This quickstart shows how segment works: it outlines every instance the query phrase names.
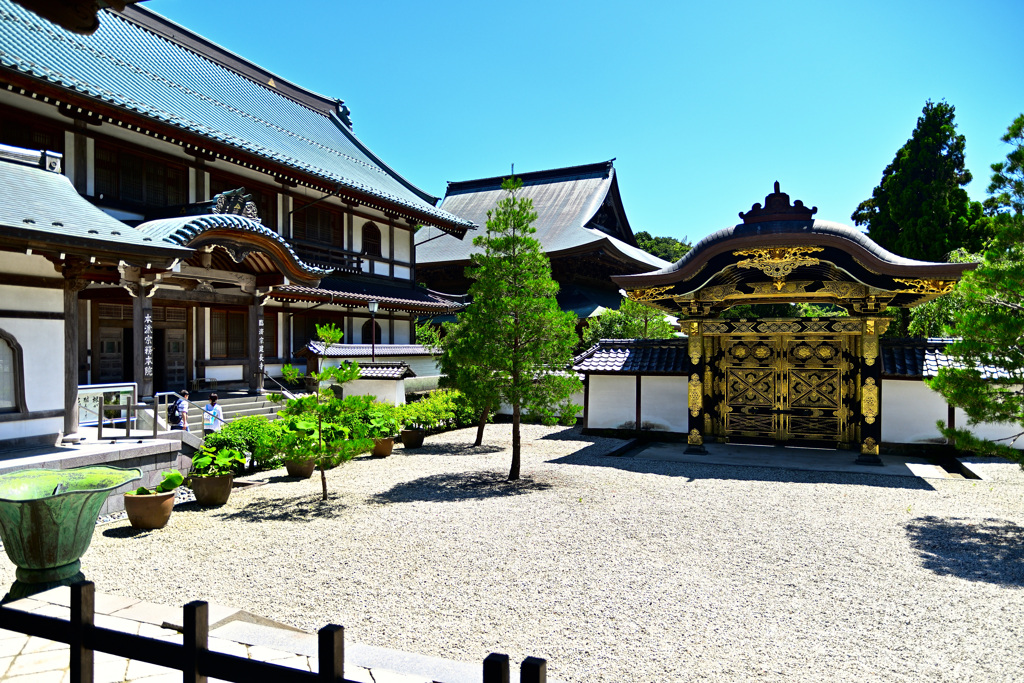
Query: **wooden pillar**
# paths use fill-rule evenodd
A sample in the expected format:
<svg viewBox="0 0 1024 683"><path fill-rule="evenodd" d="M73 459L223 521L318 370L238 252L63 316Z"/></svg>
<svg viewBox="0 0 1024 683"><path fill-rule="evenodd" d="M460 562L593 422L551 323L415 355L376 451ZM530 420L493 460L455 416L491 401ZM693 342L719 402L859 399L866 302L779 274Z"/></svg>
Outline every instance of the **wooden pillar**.
<svg viewBox="0 0 1024 683"><path fill-rule="evenodd" d="M205 379L206 369L205 363L207 354L206 349L206 314L207 308L201 305L197 305L196 309L195 334L195 377L197 380ZM200 386L198 380L196 386Z"/></svg>
<svg viewBox="0 0 1024 683"><path fill-rule="evenodd" d="M879 338L888 322L870 318L864 321L864 330L861 340L861 360L857 392L859 399L859 414L861 421L860 437L861 441L860 456L856 459L856 464L884 465L879 456L879 448L881 440L881 388L882 360L879 351Z"/></svg>
<svg viewBox="0 0 1024 683"><path fill-rule="evenodd" d="M263 345L265 328L264 323L263 306L258 295L249 306L248 317L248 378L250 391L260 391L263 387L264 349Z"/></svg>
<svg viewBox="0 0 1024 683"><path fill-rule="evenodd" d="M88 285L87 281L77 278L73 268L65 267L64 294L63 300L64 316L64 420L63 431L65 437L77 433L79 426L78 393L79 379L79 306L78 293Z"/></svg>
<svg viewBox="0 0 1024 683"><path fill-rule="evenodd" d="M688 352L690 360L690 373L688 385L688 424L687 453L707 454L704 442L706 408L704 397L705 392L703 379L705 363L703 346L702 325L701 321L689 321L688 326Z"/></svg>
<svg viewBox="0 0 1024 683"><path fill-rule="evenodd" d="M134 380L138 385L138 395L140 399L153 396L154 390L154 370L153 321L152 300L148 295L151 290L147 287L137 286L135 290L133 301L133 370Z"/></svg>

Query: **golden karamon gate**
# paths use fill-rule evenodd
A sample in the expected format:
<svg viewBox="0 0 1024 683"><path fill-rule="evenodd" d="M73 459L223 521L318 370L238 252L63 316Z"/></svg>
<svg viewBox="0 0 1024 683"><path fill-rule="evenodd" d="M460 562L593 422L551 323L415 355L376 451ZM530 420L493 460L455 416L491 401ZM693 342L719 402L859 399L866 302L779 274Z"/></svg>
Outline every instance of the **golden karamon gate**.
<svg viewBox="0 0 1024 683"><path fill-rule="evenodd" d="M950 291L970 264L934 263L911 260L889 253L853 227L812 219L817 210L790 201L775 182L775 191L746 213L739 213L744 222L710 235L674 265L648 274L613 277L632 299L680 317L687 336L691 367L688 390L688 439L691 449L701 450L705 440L860 449L858 462L879 464L878 447L881 437L881 361L878 342L891 320L883 314L890 307L913 307ZM721 314L734 305L803 302L840 305L850 317L766 319L725 319Z"/></svg>

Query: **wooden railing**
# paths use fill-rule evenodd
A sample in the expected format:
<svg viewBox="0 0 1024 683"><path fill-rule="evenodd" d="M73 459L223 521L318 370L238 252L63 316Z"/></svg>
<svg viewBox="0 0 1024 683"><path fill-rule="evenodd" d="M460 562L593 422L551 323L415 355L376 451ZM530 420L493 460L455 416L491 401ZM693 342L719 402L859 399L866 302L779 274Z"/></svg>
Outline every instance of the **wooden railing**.
<svg viewBox="0 0 1024 683"><path fill-rule="evenodd" d="M362 267L362 255L346 250L307 240L291 239L292 243L297 255L305 261L322 267L354 272L359 272Z"/></svg>
<svg viewBox="0 0 1024 683"><path fill-rule="evenodd" d="M184 683L206 683L208 676L236 683L248 683L252 681L274 681L278 683L356 683L344 678L344 628L337 625L327 625L318 631L319 672L315 673L209 650L209 604L202 601L189 602L183 608L182 644L124 632L95 625L95 588L93 582L83 581L71 585L70 620L65 620L0 606L0 628L67 644L70 648L70 683L92 683L94 679L94 652L101 652L181 671ZM483 662L483 683L509 683L509 659L507 655L492 653ZM521 663L520 683L546 683L546 660L529 657Z"/></svg>

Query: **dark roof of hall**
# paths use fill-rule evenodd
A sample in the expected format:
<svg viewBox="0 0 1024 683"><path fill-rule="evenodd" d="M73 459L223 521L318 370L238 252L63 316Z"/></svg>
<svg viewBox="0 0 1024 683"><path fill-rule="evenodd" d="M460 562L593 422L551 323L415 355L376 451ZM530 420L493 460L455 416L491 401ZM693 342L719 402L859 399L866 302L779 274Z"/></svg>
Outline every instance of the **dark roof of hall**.
<svg viewBox="0 0 1024 683"><path fill-rule="evenodd" d="M340 101L332 100L295 86L142 6L131 6L122 13L103 12L99 29L90 36L76 35L7 0L0 1L0 65L71 92L150 119L159 124L175 127L335 184L383 204L380 208L406 208L426 223L433 217L446 226L472 227L472 223L435 207L437 199L418 189L386 165L353 135Z"/></svg>
<svg viewBox="0 0 1024 683"><path fill-rule="evenodd" d="M880 353L882 360L884 376L903 379L918 379L935 377L942 367L958 369L967 367L945 352L947 345L958 340L947 338L906 338L882 337L880 347ZM983 379L1006 379L1011 376L1003 369L992 366L979 366L979 371Z"/></svg>
<svg viewBox="0 0 1024 683"><path fill-rule="evenodd" d="M514 174L524 183L520 196L531 199L538 217L532 226L538 231L535 236L548 254L592 246L596 248L604 246L646 271L661 268L669 264L627 242L624 234L617 237L589 225L608 198L621 205L613 160L591 164L533 172ZM450 183L440 208L481 226L486 224L487 214L505 194L500 185L508 176L495 177ZM436 239L426 241L438 235L436 230L420 231L417 235L417 263L422 264L468 261L471 254L481 252L468 240ZM632 231L622 210L620 228L632 238Z"/></svg>
<svg viewBox="0 0 1024 683"><path fill-rule="evenodd" d="M180 245L165 242L158 237L146 235L108 215L81 197L69 179L60 172L60 156L0 145L0 227L8 238L17 237L52 244L92 248L110 252L146 254L169 259L188 257L192 250Z"/></svg>
<svg viewBox="0 0 1024 683"><path fill-rule="evenodd" d="M602 374L608 373L686 375L690 369L687 338L673 338L671 339L602 339L596 344L582 353L574 359L572 368L577 372Z"/></svg>

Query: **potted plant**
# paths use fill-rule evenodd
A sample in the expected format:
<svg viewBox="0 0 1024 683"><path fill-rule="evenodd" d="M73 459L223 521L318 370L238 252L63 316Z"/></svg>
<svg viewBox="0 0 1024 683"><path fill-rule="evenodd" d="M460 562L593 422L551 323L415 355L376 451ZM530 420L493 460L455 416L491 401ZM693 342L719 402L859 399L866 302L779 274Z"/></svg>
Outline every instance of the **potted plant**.
<svg viewBox="0 0 1024 683"><path fill-rule="evenodd" d="M322 421L299 417L290 417L286 419L279 443L280 450L288 476L303 479L310 478L317 465L317 457L320 452L320 436L318 426Z"/></svg>
<svg viewBox="0 0 1024 683"><path fill-rule="evenodd" d="M370 407L367 413L367 418L369 426L369 435L374 441L373 456L378 457L386 457L391 454L394 443L394 438L399 430L399 423L396 406L388 403L375 402Z"/></svg>
<svg viewBox="0 0 1024 683"><path fill-rule="evenodd" d="M244 466L245 458L240 451L229 448L204 447L200 454L192 460L192 469L186 482L195 495L197 503L204 506L219 506L225 504L229 498L233 482L234 471Z"/></svg>
<svg viewBox="0 0 1024 683"><path fill-rule="evenodd" d="M413 449L422 447L427 429L433 426L433 420L430 414L429 406L424 400L412 403L407 403L398 407L398 412L402 428L400 434L404 449Z"/></svg>
<svg viewBox="0 0 1024 683"><path fill-rule="evenodd" d="M151 489L144 486L124 494L124 507L132 527L143 529L157 529L162 528L167 524L172 512L177 490L184 480L183 476L176 470L165 472L161 482L155 487Z"/></svg>

